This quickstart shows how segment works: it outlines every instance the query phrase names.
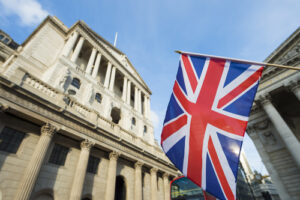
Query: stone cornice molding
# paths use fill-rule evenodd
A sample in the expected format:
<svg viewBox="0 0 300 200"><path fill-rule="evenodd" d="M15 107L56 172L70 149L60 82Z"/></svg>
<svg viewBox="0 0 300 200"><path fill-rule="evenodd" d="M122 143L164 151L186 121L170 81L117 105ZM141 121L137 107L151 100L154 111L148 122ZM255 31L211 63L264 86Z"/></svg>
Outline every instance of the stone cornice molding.
<svg viewBox="0 0 300 200"><path fill-rule="evenodd" d="M263 106L267 104L271 104L271 96L268 94L263 95L259 96L258 100L259 104Z"/></svg>
<svg viewBox="0 0 300 200"><path fill-rule="evenodd" d="M81 149L84 149L90 151L90 150L95 144L95 143L87 139L83 140L85 141L82 141L80 145Z"/></svg>
<svg viewBox="0 0 300 200"><path fill-rule="evenodd" d="M290 81L288 86L287 84L288 89L292 91L293 92L298 91L300 88L300 80L294 80L296 81Z"/></svg>
<svg viewBox="0 0 300 200"><path fill-rule="evenodd" d="M110 153L109 156L110 160L117 160L119 158L120 154L119 152L114 151Z"/></svg>
<svg viewBox="0 0 300 200"><path fill-rule="evenodd" d="M5 112L9 110L9 106L7 105L1 104L0 102L0 113Z"/></svg>
<svg viewBox="0 0 300 200"><path fill-rule="evenodd" d="M53 136L56 132L57 128L51 124L47 122L46 124L41 127L41 132L42 136L44 136L53 137Z"/></svg>
<svg viewBox="0 0 300 200"><path fill-rule="evenodd" d="M157 168L151 168L150 171L151 174L156 174L158 170Z"/></svg>
<svg viewBox="0 0 300 200"><path fill-rule="evenodd" d="M143 162L139 161L137 161L134 165L135 168L140 168L145 164Z"/></svg>

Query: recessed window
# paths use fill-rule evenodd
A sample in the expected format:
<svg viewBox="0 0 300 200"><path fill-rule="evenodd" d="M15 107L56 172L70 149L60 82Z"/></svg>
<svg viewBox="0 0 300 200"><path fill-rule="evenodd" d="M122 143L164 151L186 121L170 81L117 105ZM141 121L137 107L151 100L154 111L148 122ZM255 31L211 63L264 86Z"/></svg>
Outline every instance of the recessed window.
<svg viewBox="0 0 300 200"><path fill-rule="evenodd" d="M0 149L1 151L5 151L11 153L16 153L25 135L25 133L18 131L12 128L6 127L5 126L0 134Z"/></svg>
<svg viewBox="0 0 300 200"><path fill-rule="evenodd" d="M1 33L0 35L0 39L1 41L4 37Z"/></svg>
<svg viewBox="0 0 300 200"><path fill-rule="evenodd" d="M98 103L101 103L102 101L102 95L100 93L96 93L95 98Z"/></svg>
<svg viewBox="0 0 300 200"><path fill-rule="evenodd" d="M133 125L135 126L136 124L136 120L133 116L132 118L132 122L131 120L132 124Z"/></svg>
<svg viewBox="0 0 300 200"><path fill-rule="evenodd" d="M147 132L147 126L144 126L144 131L143 131L145 135Z"/></svg>
<svg viewBox="0 0 300 200"><path fill-rule="evenodd" d="M115 124L119 124L118 123L121 117L121 110L119 108L115 107L113 107L111 111L111 114L112 120Z"/></svg>
<svg viewBox="0 0 300 200"><path fill-rule="evenodd" d="M71 84L72 85L76 88L79 89L81 84L79 79L77 78L73 78Z"/></svg>
<svg viewBox="0 0 300 200"><path fill-rule="evenodd" d="M2 41L6 44L10 43L9 42L9 39L7 38L6 38Z"/></svg>
<svg viewBox="0 0 300 200"><path fill-rule="evenodd" d="M66 158L69 150L70 149L66 147L58 144L55 144L55 145L50 156L49 163L50 163L63 166L65 163Z"/></svg>
<svg viewBox="0 0 300 200"><path fill-rule="evenodd" d="M95 174L97 174L98 167L100 160L100 158L92 156L90 156L89 159L87 168L87 172Z"/></svg>

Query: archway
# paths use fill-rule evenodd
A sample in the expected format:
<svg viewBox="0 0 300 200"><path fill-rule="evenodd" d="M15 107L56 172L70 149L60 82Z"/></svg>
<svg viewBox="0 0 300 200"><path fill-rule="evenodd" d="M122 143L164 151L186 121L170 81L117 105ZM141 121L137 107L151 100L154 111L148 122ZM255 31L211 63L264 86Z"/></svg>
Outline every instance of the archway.
<svg viewBox="0 0 300 200"><path fill-rule="evenodd" d="M126 200L126 187L124 179L122 176L117 176L116 179L115 195L115 200Z"/></svg>

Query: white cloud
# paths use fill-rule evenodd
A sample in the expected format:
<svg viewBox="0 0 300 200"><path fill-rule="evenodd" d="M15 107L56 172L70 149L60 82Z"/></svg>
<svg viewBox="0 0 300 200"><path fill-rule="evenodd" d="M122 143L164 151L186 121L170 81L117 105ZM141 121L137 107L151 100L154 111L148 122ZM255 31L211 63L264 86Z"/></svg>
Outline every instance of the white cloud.
<svg viewBox="0 0 300 200"><path fill-rule="evenodd" d="M0 0L1 11L0 15L2 15L2 17L6 17L14 15L16 15L19 17L21 25L27 26L31 26L35 25L39 23L49 14L46 10L42 8L41 4L36 0Z"/></svg>
<svg viewBox="0 0 300 200"><path fill-rule="evenodd" d="M153 124L154 128L158 128L159 124L160 124L160 120L158 115L155 111L151 110L151 117Z"/></svg>

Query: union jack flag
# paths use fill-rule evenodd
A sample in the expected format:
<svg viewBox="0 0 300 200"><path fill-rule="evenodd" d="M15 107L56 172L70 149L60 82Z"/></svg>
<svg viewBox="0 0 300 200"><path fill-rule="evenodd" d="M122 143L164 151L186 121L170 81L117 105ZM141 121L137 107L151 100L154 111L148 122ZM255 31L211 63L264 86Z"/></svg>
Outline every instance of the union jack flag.
<svg viewBox="0 0 300 200"><path fill-rule="evenodd" d="M205 57L186 54L182 53L180 57L179 68L173 90L164 121L164 125L161 136L161 145L166 154L173 163L183 174L205 190L220 199L227 199L232 200L236 199L236 179L238 170L239 156L241 147L247 124L249 115L263 69L261 65L238 62L226 59Z"/></svg>

